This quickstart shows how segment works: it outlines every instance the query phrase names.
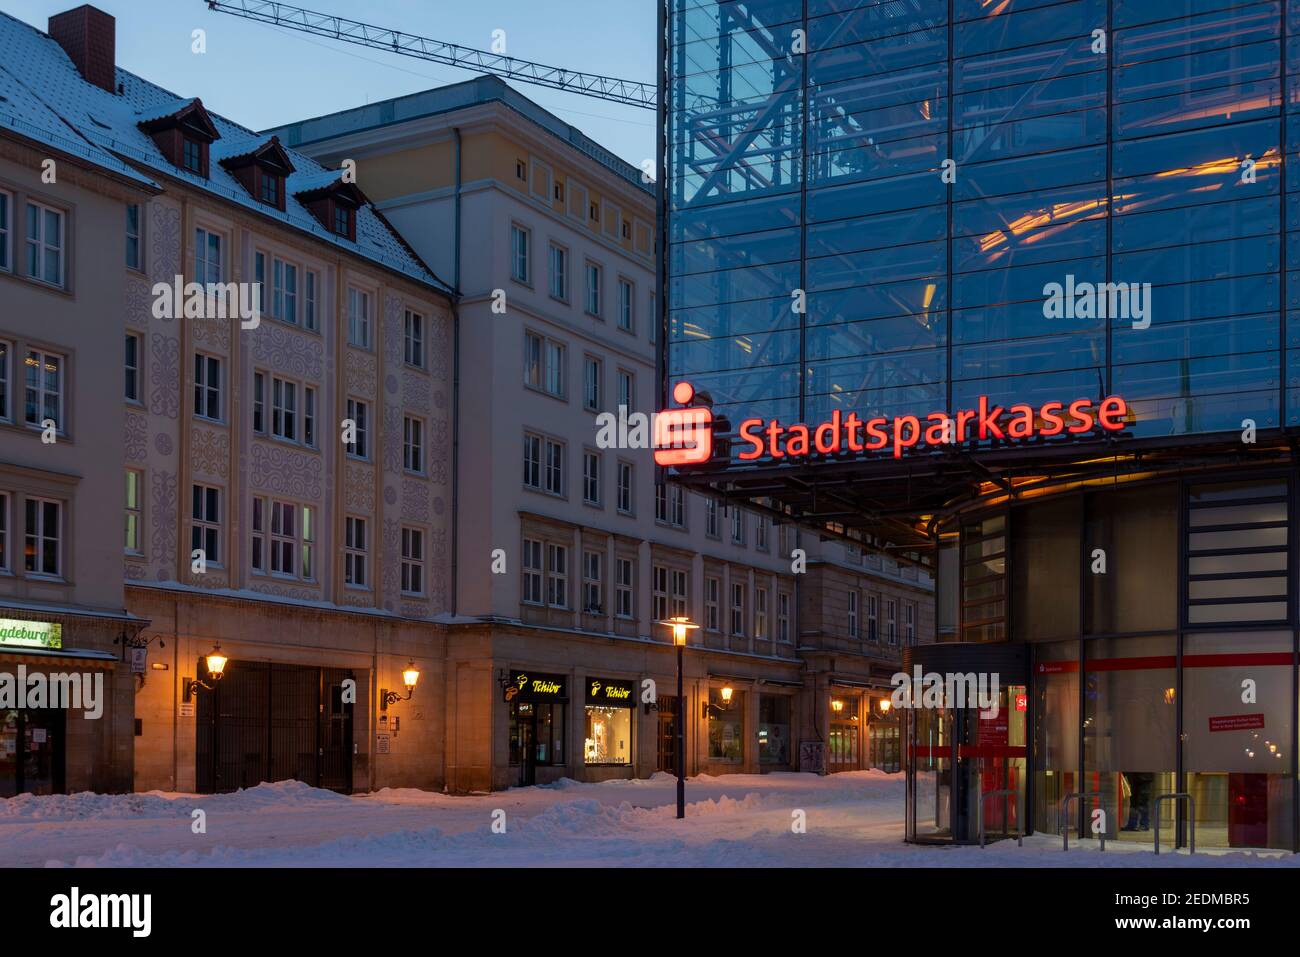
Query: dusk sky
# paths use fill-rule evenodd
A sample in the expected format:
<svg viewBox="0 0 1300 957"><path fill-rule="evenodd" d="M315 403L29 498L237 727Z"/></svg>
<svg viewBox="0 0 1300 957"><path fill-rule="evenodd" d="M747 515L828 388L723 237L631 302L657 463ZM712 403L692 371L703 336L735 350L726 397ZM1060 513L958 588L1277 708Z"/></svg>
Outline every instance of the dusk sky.
<svg viewBox="0 0 1300 957"><path fill-rule="evenodd" d="M117 18L117 64L182 95L198 95L210 109L246 126L261 129L472 78L474 74L459 69L320 38L208 10L205 0L96 0L94 4ZM564 0L560 5L520 0L482 0L473 4L434 0L375 0L362 4L340 0L302 0L297 5L312 10L480 49L490 49L494 29L505 30L508 55L571 69L648 82L654 81L655 5L647 0ZM518 90L635 165L653 155L653 115L651 111L511 81ZM0 0L2 11L45 30L48 16L79 5L77 0ZM207 54L191 52L191 33L199 27L207 31Z"/></svg>

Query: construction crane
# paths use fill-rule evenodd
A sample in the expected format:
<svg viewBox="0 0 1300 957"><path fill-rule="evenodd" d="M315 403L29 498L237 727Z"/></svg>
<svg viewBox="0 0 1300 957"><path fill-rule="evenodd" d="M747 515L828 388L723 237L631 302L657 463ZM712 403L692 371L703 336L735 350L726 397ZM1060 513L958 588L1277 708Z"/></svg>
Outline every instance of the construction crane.
<svg viewBox="0 0 1300 957"><path fill-rule="evenodd" d="M493 74L527 83L603 99L647 109L656 109L657 93L653 84L579 72L475 49L359 22L270 0L205 0L209 9L321 37L338 40L486 74Z"/></svg>

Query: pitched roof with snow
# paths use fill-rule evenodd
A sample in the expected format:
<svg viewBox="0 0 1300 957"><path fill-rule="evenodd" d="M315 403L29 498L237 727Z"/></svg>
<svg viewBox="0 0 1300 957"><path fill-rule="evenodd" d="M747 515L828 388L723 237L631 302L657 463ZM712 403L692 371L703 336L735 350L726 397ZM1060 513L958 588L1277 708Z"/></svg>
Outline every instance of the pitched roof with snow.
<svg viewBox="0 0 1300 957"><path fill-rule="evenodd" d="M139 124L170 116L194 102L194 98L180 97L120 68L116 68L117 95L86 81L59 44L43 32L0 11L0 111L0 130L10 127L19 134L86 159L102 167L152 186L152 180L129 168L122 160L157 172L303 232L450 295L452 289L429 270L378 214L366 205L356 212L356 242L327 230L307 208L293 198L304 186L338 177L304 154L285 148L296 171L286 182L287 203L285 212L258 202L220 162L212 162L208 180L170 163ZM253 150L268 138L213 113L208 114L222 137L212 145L213 160Z"/></svg>

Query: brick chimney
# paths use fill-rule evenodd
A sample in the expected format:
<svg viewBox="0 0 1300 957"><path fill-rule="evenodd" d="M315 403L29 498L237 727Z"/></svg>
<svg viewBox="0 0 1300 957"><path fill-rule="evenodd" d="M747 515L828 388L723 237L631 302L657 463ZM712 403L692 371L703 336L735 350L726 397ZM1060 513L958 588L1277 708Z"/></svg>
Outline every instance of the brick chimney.
<svg viewBox="0 0 1300 957"><path fill-rule="evenodd" d="M115 64L115 18L89 4L49 17L48 33L66 52L85 80L111 93L116 93Z"/></svg>

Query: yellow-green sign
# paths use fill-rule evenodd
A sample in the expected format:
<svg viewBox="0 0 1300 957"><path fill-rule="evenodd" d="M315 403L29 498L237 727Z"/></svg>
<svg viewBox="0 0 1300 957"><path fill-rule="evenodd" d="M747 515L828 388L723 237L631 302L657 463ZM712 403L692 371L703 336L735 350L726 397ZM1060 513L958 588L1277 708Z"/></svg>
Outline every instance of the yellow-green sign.
<svg viewBox="0 0 1300 957"><path fill-rule="evenodd" d="M62 649L62 624L56 623L0 618L0 647L6 645L55 649Z"/></svg>

